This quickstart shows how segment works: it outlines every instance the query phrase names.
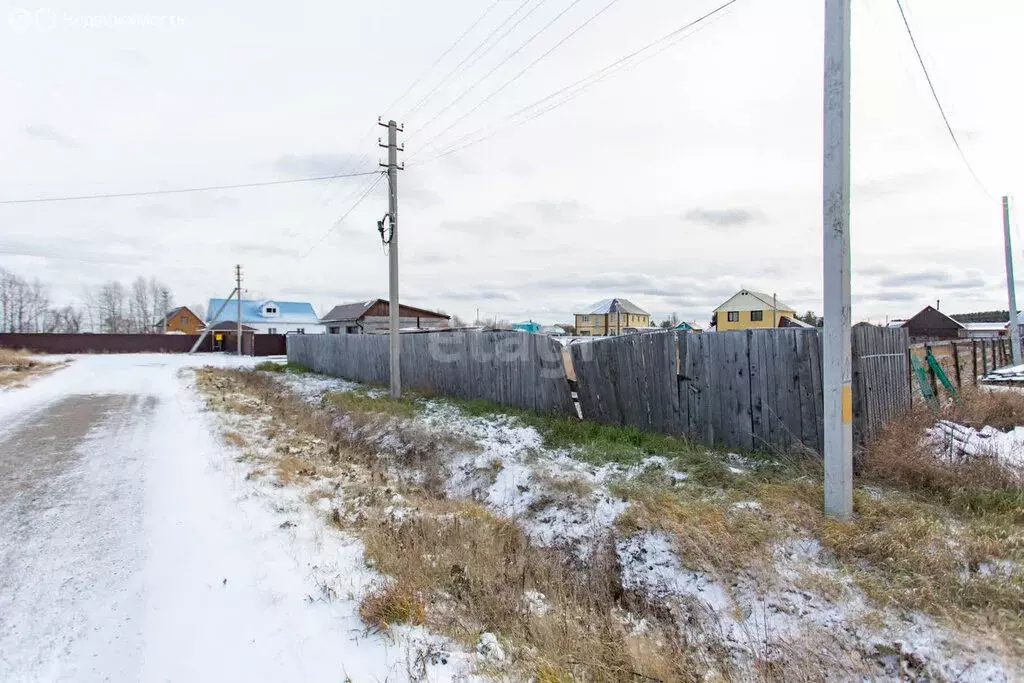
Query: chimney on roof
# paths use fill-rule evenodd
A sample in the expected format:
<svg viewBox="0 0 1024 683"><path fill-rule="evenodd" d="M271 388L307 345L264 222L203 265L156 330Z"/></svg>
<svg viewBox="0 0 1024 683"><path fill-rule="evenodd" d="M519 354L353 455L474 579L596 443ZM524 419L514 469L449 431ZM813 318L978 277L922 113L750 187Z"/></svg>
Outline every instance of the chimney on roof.
<svg viewBox="0 0 1024 683"><path fill-rule="evenodd" d="M936 310L940 310L940 300L937 299L936 304Z"/></svg>

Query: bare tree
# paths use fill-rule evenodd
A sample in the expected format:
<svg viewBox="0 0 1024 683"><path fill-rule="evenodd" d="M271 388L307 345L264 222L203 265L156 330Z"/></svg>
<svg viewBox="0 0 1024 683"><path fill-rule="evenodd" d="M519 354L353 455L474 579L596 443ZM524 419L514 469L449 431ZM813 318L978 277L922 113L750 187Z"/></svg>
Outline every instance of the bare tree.
<svg viewBox="0 0 1024 683"><path fill-rule="evenodd" d="M97 318L100 332L115 334L120 333L127 333L131 331L132 321L128 314L128 307L126 303L126 290L120 282L110 281L100 286L96 293Z"/></svg>
<svg viewBox="0 0 1024 683"><path fill-rule="evenodd" d="M207 312L204 304L194 304L188 307L201 321L205 321Z"/></svg>
<svg viewBox="0 0 1024 683"><path fill-rule="evenodd" d="M132 283L130 288L129 309L130 331L134 333L143 333L152 332L154 306L152 301L150 284L144 277L139 276Z"/></svg>
<svg viewBox="0 0 1024 683"><path fill-rule="evenodd" d="M49 289L37 279L31 282L5 269L0 269L0 331L5 332L25 333L40 332L45 325L46 314L49 308Z"/></svg>

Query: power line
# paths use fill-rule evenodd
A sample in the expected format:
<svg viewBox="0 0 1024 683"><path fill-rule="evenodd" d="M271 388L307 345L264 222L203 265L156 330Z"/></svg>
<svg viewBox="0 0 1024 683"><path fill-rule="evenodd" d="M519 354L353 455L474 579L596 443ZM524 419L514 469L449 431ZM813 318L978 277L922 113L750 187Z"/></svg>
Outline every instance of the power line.
<svg viewBox="0 0 1024 683"><path fill-rule="evenodd" d="M437 59L410 84L402 94L397 97L384 109L384 113L386 113L407 95L435 68L440 64L442 60L452 52L464 38L472 32L502 0L495 0L487 8Z"/></svg>
<svg viewBox="0 0 1024 683"><path fill-rule="evenodd" d="M403 115L402 119L407 119L414 114L444 85L482 48L488 43L493 36L497 33L525 7L532 1L524 0L521 4L502 22L484 37L482 41L449 72L409 110ZM480 57L482 56L505 37L506 33L488 48Z"/></svg>
<svg viewBox="0 0 1024 683"><path fill-rule="evenodd" d="M432 138L422 147L409 157L409 161L428 147L459 123L472 114L494 97L511 85L538 63L547 57L600 16L619 0L612 0L580 24L554 45L530 63L514 76L484 98L468 111L451 123L443 130Z"/></svg>
<svg viewBox="0 0 1024 683"><path fill-rule="evenodd" d="M653 58L672 47L690 35L687 31L715 17L739 0L730 0L698 18L607 65L583 77L516 111L505 119L510 124L476 139L469 140L486 128L482 127L471 133L455 140L451 146L436 156L418 163L423 164L449 155L493 137L500 133L517 127L535 119L567 103L601 81L619 71L627 69ZM568 92L567 97L518 121L513 121L518 117L547 103ZM642 54L662 44L667 43L658 50L632 62ZM421 148L413 156L425 149ZM459 143L470 140L464 144Z"/></svg>
<svg viewBox="0 0 1024 683"><path fill-rule="evenodd" d="M437 112L426 122L419 126L420 131L425 129L443 114L460 101L504 65L524 49L533 41L579 3L582 0L573 0L570 4L563 9L553 18L523 42L514 50L508 54L479 79L461 93L447 105Z"/></svg>
<svg viewBox="0 0 1024 683"><path fill-rule="evenodd" d="M928 86L945 126L964 164L975 182L991 200L998 201L981 181L968 159L950 123L916 41L903 6L902 0L897 0L896 3L913 48L923 72Z"/></svg>
<svg viewBox="0 0 1024 683"><path fill-rule="evenodd" d="M357 173L337 174L302 178L223 185L131 192L85 195L6 200L0 200L0 204L17 204L40 203L119 198L175 194L248 188L299 183L374 175L379 171L370 171Z"/></svg>
<svg viewBox="0 0 1024 683"><path fill-rule="evenodd" d="M321 235L297 261L301 261L308 257L310 253L324 241L366 198L372 192L385 176L385 173L378 171L372 173L378 176L365 190L347 210L332 224L330 228Z"/></svg>

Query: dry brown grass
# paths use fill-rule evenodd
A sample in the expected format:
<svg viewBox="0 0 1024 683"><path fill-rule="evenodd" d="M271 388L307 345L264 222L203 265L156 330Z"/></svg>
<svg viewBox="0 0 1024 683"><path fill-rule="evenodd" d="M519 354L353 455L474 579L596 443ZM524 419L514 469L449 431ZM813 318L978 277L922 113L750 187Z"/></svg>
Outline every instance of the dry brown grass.
<svg viewBox="0 0 1024 683"><path fill-rule="evenodd" d="M425 621L425 604L419 596L408 592L407 587L397 583L389 583L365 595L359 607L360 617L367 626L375 630L385 631L395 624L423 625Z"/></svg>
<svg viewBox="0 0 1024 683"><path fill-rule="evenodd" d="M270 411L276 424L290 424L300 438L320 440L322 445L287 455L297 461L277 467L281 481L296 481L310 471L333 478L351 509L327 515L329 523L363 538L368 559L392 580L366 598L360 613L373 629L401 622L420 623L472 647L483 630L496 633L506 648L514 674L540 681L695 680L711 672L725 680L801 680L820 676L821 667L802 667L814 648L791 642L783 660L773 659L757 670L738 670L736 662L696 623L690 627L707 641L688 643L667 611L621 589L615 551L601 545L586 563L572 562L559 550L534 548L513 521L498 518L475 502L445 500L438 485L445 452L454 446L443 437L431 443L388 411L345 410L345 402L311 406L282 391L269 374L215 370L216 378L259 402L237 397L210 401L224 410ZM922 428L934 423L935 415L915 413L884 432L868 450L859 480L879 490L857 489L854 520L841 523L824 517L820 467L809 466L772 480L747 478L741 486L670 486L661 479L620 484L613 491L634 503L618 522L622 532L656 528L672 534L687 565L727 580L742 572L772 580L771 550L793 535L817 537L843 570L880 605L925 610L960 630L994 631L1010 651L1024 655L1024 578L978 570L999 560L1024 563L1024 530L1019 493L994 471L957 469L932 457L921 445ZM961 421L990 424L1000 418L1014 420L1019 408L1011 399L982 397L962 407ZM522 599L527 590L545 594L549 608L543 615L526 608ZM384 424L400 445L384 447L365 436ZM647 619L652 628L635 634L622 618L627 612ZM409 513L398 521L389 511L394 492L401 492ZM588 492L569 478L554 493L583 496ZM815 584L813 575L803 585L841 598L841 586ZM758 500L760 510L730 509L733 502ZM346 466L364 475L345 479ZM404 471L396 482L386 473Z"/></svg>
<svg viewBox="0 0 1024 683"><path fill-rule="evenodd" d="M360 614L369 627L381 630L398 623L421 623L472 648L483 631L496 633L509 655L508 666L519 675L545 681L694 680L710 669L701 649L686 643L664 610L622 590L614 547L596 547L587 563L569 561L561 551L534 547L514 522L493 515L477 502L447 500L440 490L442 454L468 445L454 436L429 434L401 422L387 421L396 414L386 410L383 417L358 408L344 413L345 401L312 406L280 390L269 374L205 369L201 382L216 409L271 414L268 424L290 424L295 433L273 435L280 446L274 460L277 476L283 483L295 483L315 473L324 477L306 499L316 505L333 483L341 489L347 508L327 514L327 523L359 536L364 542L367 561L389 578L361 602ZM523 594L530 590L545 594L548 611L530 611ZM587 494L585 483L571 478L556 482L563 495ZM650 627L636 634L623 616L628 612L648 620ZM409 512L399 520L391 512L395 492L402 495ZM388 446L366 436L387 424ZM312 439L324 442L320 448L288 447ZM347 478L340 466L353 465L363 476ZM405 472L389 482L387 471Z"/></svg>
<svg viewBox="0 0 1024 683"><path fill-rule="evenodd" d="M422 596L426 601L424 624L471 646L483 631L495 632L507 647L511 644L513 660L523 673L544 680L618 681L649 677L655 680L695 680L707 666L695 660L694 651L676 635L674 626L658 626L657 617L636 597L622 592L614 548L597 547L582 568L568 562L560 551L534 547L514 522L495 516L474 502L421 499L418 513L398 522L384 517L367 521L360 532L373 565L395 580L388 590L400 596ZM633 634L622 617L626 609L655 620L650 633ZM531 610L523 595L528 591L545 595L547 610ZM374 613L379 610L376 597L371 597Z"/></svg>
<svg viewBox="0 0 1024 683"><path fill-rule="evenodd" d="M989 458L975 458L968 461L953 462L936 457L934 448L923 439L926 429L933 426L938 419L945 419L978 428L988 425L1002 429L1024 424L1024 395L1016 392L999 392L969 388L962 393L963 405L949 404L943 406L937 415L926 405L918 405L902 418L889 424L865 450L859 473L862 479L880 486L893 487L937 496L947 501L958 501L967 507L976 506L978 494L983 499L1009 498L1024 513L1024 497L1019 496L1020 476Z"/></svg>
<svg viewBox="0 0 1024 683"><path fill-rule="evenodd" d="M0 348L0 386L18 386L28 379L34 377L49 373L63 366L65 363L43 362L33 359L28 351Z"/></svg>

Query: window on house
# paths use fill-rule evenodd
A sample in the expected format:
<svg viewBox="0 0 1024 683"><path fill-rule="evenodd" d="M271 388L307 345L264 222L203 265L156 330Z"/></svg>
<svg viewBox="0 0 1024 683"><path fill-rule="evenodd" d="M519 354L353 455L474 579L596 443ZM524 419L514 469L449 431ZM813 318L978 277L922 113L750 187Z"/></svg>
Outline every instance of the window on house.
<svg viewBox="0 0 1024 683"><path fill-rule="evenodd" d="M585 315L583 316L582 317L582 322L585 323L589 323L589 316Z"/></svg>
<svg viewBox="0 0 1024 683"><path fill-rule="evenodd" d="M278 313L278 309L274 306L267 306L265 310L267 314L276 314Z"/></svg>
<svg viewBox="0 0 1024 683"><path fill-rule="evenodd" d="M275 328L268 328L267 333L270 334L277 334L277 329Z"/></svg>
<svg viewBox="0 0 1024 683"><path fill-rule="evenodd" d="M297 334L305 334L305 329L303 328L297 328L296 331Z"/></svg>
<svg viewBox="0 0 1024 683"><path fill-rule="evenodd" d="M188 324L189 320L189 316L185 315L184 314L181 318L181 323L184 324Z"/></svg>
<svg viewBox="0 0 1024 683"><path fill-rule="evenodd" d="M759 322L763 320L763 311L758 310L750 312L750 320L753 322Z"/></svg>
<svg viewBox="0 0 1024 683"><path fill-rule="evenodd" d="M728 322L739 322L739 311L729 311L727 314L727 318Z"/></svg>
<svg viewBox="0 0 1024 683"><path fill-rule="evenodd" d="M340 327L334 326L333 326L329 328L329 333L332 334L339 334L340 332Z"/></svg>

